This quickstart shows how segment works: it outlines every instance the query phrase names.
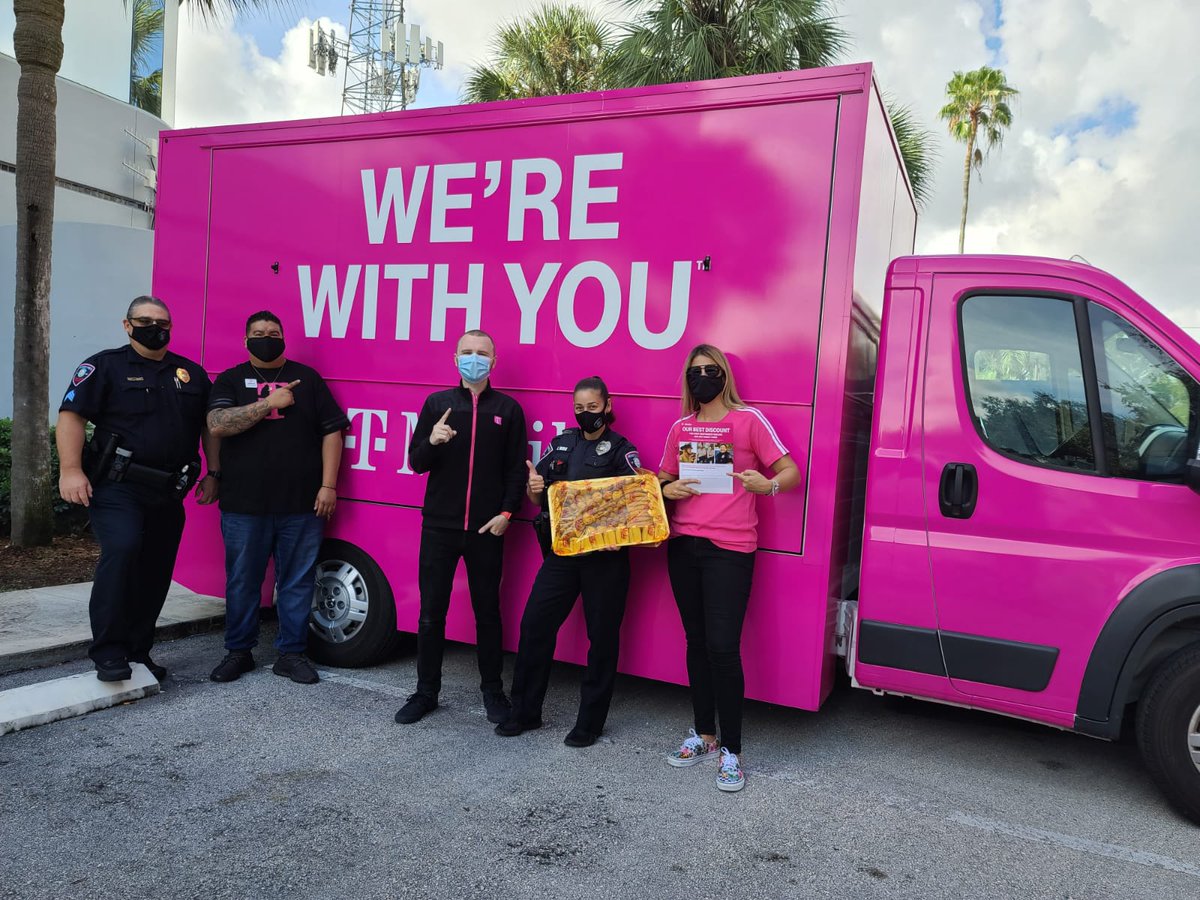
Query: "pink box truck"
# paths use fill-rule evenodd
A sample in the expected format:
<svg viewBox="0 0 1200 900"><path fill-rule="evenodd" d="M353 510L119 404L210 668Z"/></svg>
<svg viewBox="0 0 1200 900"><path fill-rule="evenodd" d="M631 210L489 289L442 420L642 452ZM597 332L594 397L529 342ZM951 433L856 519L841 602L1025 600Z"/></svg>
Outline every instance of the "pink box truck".
<svg viewBox="0 0 1200 900"><path fill-rule="evenodd" d="M163 133L153 287L175 309L175 346L215 373L242 360L245 315L264 306L282 315L291 356L319 368L352 418L339 486L342 501L324 546L312 615L312 653L333 666L379 662L417 622L416 555L424 481L409 467L405 449L424 396L457 380L451 357L459 333L480 326L496 337L495 385L519 399L527 414L531 458L571 420L570 391L577 378L600 373L614 390L621 427L654 466L677 414L681 363L693 343L714 342L731 354L743 393L769 417L803 472L803 489L759 503L761 550L743 644L748 697L815 711L832 689L839 656L856 686L998 712L1113 740L1133 721L1151 773L1181 811L1200 820L1200 539L1192 528L1200 511L1190 467L1198 442L1200 347L1119 281L1089 266L1043 259L988 257L912 258L916 211L869 64L724 81L393 114ZM634 551L634 581L623 631L621 670L641 677L684 682L683 635L659 550ZM215 511L192 508L176 578L198 592L223 594L223 563ZM531 527L520 522L509 531L503 592L509 649L540 556ZM561 633L558 658L582 663L586 639L578 616ZM460 582L447 633L470 642L474 626Z"/></svg>

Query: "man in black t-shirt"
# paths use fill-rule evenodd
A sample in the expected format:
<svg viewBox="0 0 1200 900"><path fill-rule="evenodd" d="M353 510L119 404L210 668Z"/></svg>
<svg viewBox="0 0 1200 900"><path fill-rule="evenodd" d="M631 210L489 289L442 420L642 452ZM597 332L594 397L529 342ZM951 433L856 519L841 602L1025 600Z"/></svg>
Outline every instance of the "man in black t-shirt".
<svg viewBox="0 0 1200 900"><path fill-rule="evenodd" d="M213 681L229 682L256 666L251 651L257 642L260 600L267 561L274 557L279 628L276 646L280 655L272 670L301 684L317 683L319 677L304 655L317 559L326 519L332 515L336 504L336 482L342 447L342 432L350 423L321 377L314 369L285 358L282 324L276 315L264 310L248 317L245 342L250 361L222 372L215 381L209 402L208 427L221 441L221 526L226 548L226 657L210 674Z"/></svg>

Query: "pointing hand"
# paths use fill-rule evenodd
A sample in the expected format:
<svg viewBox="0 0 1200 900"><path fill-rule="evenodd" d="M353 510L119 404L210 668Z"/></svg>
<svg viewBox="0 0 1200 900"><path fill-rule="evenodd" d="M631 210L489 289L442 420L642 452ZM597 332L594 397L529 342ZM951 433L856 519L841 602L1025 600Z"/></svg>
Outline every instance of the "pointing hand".
<svg viewBox="0 0 1200 900"><path fill-rule="evenodd" d="M440 419L433 427L429 440L432 445L438 445L446 443L455 437L457 432L446 423L452 411L448 408Z"/></svg>
<svg viewBox="0 0 1200 900"><path fill-rule="evenodd" d="M295 401L293 390L300 382L299 378L285 386L276 389L269 394L267 398L267 403L270 408L276 410L284 409L293 405Z"/></svg>

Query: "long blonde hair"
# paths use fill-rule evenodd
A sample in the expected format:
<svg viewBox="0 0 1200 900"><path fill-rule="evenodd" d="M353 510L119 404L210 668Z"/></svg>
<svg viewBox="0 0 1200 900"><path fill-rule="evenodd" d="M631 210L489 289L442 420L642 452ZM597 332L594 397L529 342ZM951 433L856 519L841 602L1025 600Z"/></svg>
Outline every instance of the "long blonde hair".
<svg viewBox="0 0 1200 900"><path fill-rule="evenodd" d="M684 364L682 378L681 410L684 417L694 414L699 410L700 404L691 393L687 380L687 371L697 356L704 355L713 360L725 373L725 382L721 397L725 406L731 409L745 406L737 391L735 380L726 355L718 348L709 344L699 344L690 351Z"/></svg>

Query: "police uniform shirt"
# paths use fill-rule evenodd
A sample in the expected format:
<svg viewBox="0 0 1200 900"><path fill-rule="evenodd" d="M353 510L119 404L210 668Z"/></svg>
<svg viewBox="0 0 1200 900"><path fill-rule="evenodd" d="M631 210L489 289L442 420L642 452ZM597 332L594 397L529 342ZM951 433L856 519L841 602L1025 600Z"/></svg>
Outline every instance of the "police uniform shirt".
<svg viewBox="0 0 1200 900"><path fill-rule="evenodd" d="M640 462L636 447L625 437L608 429L595 441L586 440L579 428L569 428L553 440L549 449L536 466L538 473L549 482L565 480L571 481L639 474Z"/></svg>
<svg viewBox="0 0 1200 900"><path fill-rule="evenodd" d="M130 451L134 462L151 468L174 469L199 458L199 446L212 382L198 364L169 351L158 361L143 357L130 344L95 354L76 367L59 409L76 414L93 423L99 432L118 434L120 447Z"/></svg>
<svg viewBox="0 0 1200 900"><path fill-rule="evenodd" d="M245 432L222 439L220 453L222 477L219 502L222 512L258 515L283 515L311 513L323 479L322 443L325 435L341 431L350 425L346 415L334 399L324 379L313 369L289 359L283 367L256 371L249 361L228 369L216 377L209 405L211 409L227 409L251 404L279 388L299 379L299 384L293 389L294 405L273 411ZM260 380L259 374L276 379L270 383Z"/></svg>

